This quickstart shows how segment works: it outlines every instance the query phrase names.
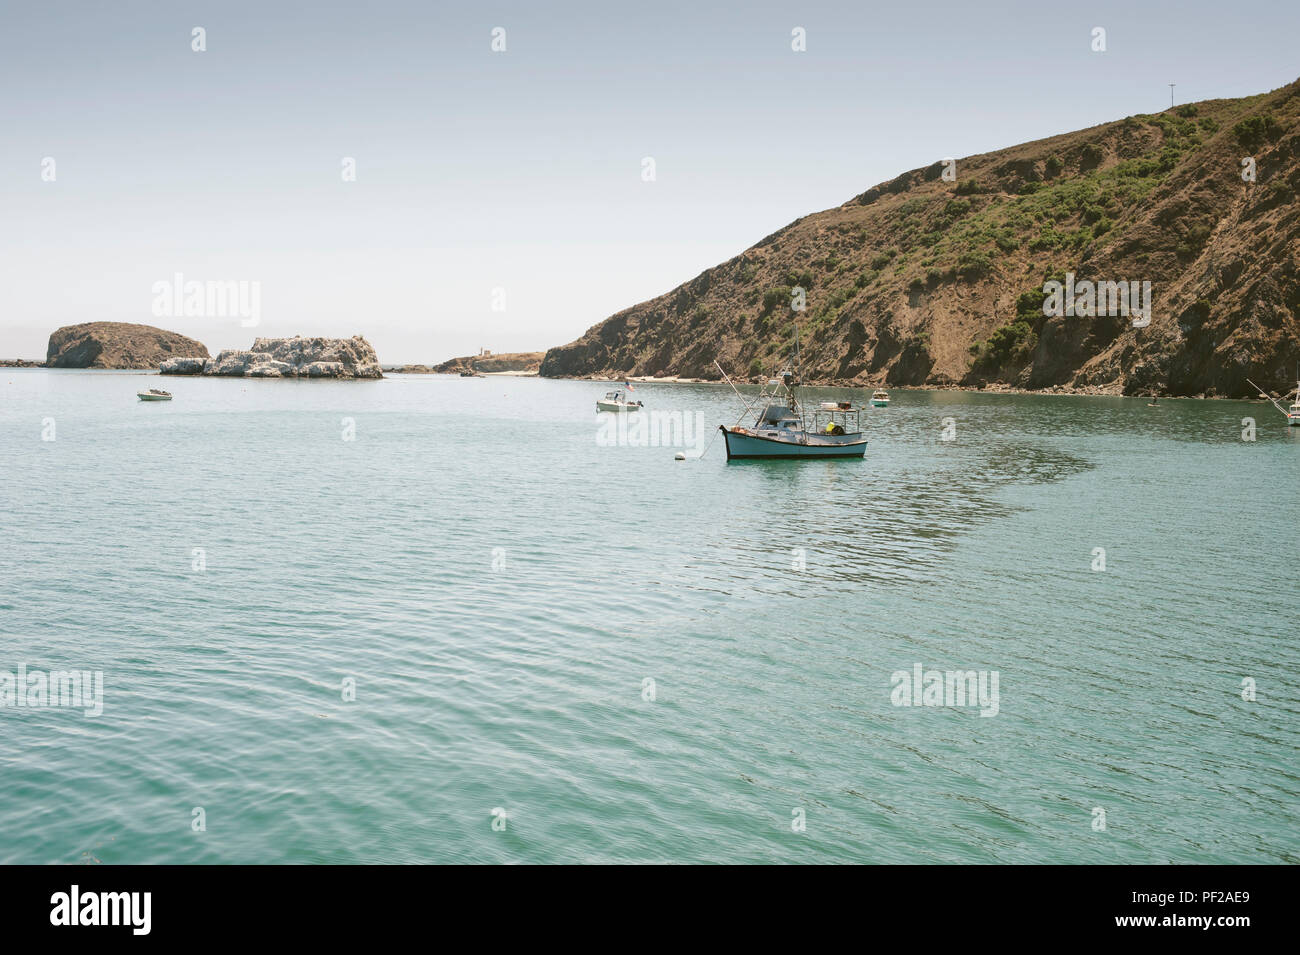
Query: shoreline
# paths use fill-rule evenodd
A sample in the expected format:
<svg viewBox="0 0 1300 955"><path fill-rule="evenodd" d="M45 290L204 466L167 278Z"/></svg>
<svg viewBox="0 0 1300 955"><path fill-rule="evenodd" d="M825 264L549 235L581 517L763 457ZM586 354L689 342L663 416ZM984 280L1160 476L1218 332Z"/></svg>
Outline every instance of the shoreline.
<svg viewBox="0 0 1300 955"><path fill-rule="evenodd" d="M1000 384L991 384L982 388L953 385L878 385L807 381L801 387L871 391L878 389L900 391L951 392L975 394L998 394L1061 397L1103 397L1151 400L1194 400L1263 401L1257 394L1238 397L1224 395L1126 394L1119 390L1109 390L1100 386L1073 388L1066 386L1054 386L1049 389L1028 389ZM668 376L663 377L637 376L612 378L589 376L548 376L548 380L592 381L606 384L628 382L635 384L696 384L727 385L726 380ZM744 380L733 378L732 382L737 386L746 385L756 387L762 383L748 378Z"/></svg>
<svg viewBox="0 0 1300 955"><path fill-rule="evenodd" d="M998 384L981 388L952 385L863 385L829 382L809 381L802 387L870 391L879 388L886 390L1059 397L1102 397L1150 400L1213 400L1259 402L1264 400L1255 395L1236 397L1221 395L1129 394L1096 386L1081 388L1055 386L1049 389L1027 389ZM609 377L583 376L543 376L534 371L477 372L477 377L526 378L560 381L586 381L603 384L618 384L626 381L636 384L688 384L727 385L724 380L673 376L655 377L651 376ZM0 368L32 368L59 371L120 372L132 371L148 374L159 374L156 368L50 368L43 362L18 359L0 359ZM406 377L461 377L453 372L411 371L385 368L384 376L398 375ZM735 385L757 386L762 383L747 379L742 381L732 378ZM167 376L172 377L238 377L246 381L246 376Z"/></svg>

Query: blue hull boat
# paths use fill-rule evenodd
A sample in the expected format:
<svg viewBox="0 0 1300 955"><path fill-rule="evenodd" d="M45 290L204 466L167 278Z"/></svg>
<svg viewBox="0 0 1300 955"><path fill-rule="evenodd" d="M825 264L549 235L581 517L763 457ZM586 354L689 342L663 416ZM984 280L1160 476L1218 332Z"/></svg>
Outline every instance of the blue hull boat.
<svg viewBox="0 0 1300 955"><path fill-rule="evenodd" d="M724 433L728 459L765 458L864 458L867 442L866 437L860 434L829 435L803 433L803 441L796 436L782 434L778 431L719 426Z"/></svg>
<svg viewBox="0 0 1300 955"><path fill-rule="evenodd" d="M796 330L795 354L776 377L769 380L757 397L746 406L746 411L756 403L762 410L751 426L719 426L724 435L728 459L767 458L795 459L864 458L867 440L860 427L861 409L854 407L850 401L824 402L813 410L805 411L798 400L799 374L798 339Z"/></svg>

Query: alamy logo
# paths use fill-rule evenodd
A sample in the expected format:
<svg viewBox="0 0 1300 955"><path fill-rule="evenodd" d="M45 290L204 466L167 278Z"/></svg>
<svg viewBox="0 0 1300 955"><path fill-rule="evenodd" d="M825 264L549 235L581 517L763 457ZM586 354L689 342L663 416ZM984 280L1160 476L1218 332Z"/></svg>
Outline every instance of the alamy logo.
<svg viewBox="0 0 1300 955"><path fill-rule="evenodd" d="M598 427L596 439L598 447L691 447L702 449L704 443L705 421L703 412L687 413L654 410L604 415Z"/></svg>
<svg viewBox="0 0 1300 955"><path fill-rule="evenodd" d="M244 280L208 281L186 281L182 273L175 273L171 282L159 281L152 285L153 296L152 312L155 317L239 318L241 327L255 327L260 324L260 282Z"/></svg>
<svg viewBox="0 0 1300 955"><path fill-rule="evenodd" d="M103 671L54 670L48 673L38 670L28 671L25 665L20 665L16 673L0 670L0 708L7 707L26 708L61 707L82 708L87 717L97 717L103 713Z"/></svg>
<svg viewBox="0 0 1300 955"><path fill-rule="evenodd" d="M896 706L979 707L981 716L996 716L999 711L999 672L982 670L953 671L925 670L921 663L916 663L911 671L899 670L891 675L891 702Z"/></svg>
<svg viewBox="0 0 1300 955"><path fill-rule="evenodd" d="M1043 286L1045 296L1042 312L1047 317L1078 316L1086 317L1105 316L1133 316L1132 327L1139 328L1149 326L1151 319L1151 281L1121 281L1094 282L1085 280L1076 283L1074 274L1067 272L1064 283L1053 280L1046 281Z"/></svg>
<svg viewBox="0 0 1300 955"><path fill-rule="evenodd" d="M93 892L81 893L78 885L73 884L68 892L54 893L51 897L50 924L54 926L131 926L134 935L148 935L151 930L151 892Z"/></svg>

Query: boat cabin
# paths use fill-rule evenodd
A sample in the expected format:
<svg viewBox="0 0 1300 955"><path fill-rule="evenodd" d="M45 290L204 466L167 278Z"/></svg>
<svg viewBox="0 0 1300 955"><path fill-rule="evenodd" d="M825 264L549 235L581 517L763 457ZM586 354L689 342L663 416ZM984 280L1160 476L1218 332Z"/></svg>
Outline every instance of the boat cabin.
<svg viewBox="0 0 1300 955"><path fill-rule="evenodd" d="M767 406L755 423L755 428L774 428L789 431L803 431L802 419L793 409L784 405L773 404Z"/></svg>

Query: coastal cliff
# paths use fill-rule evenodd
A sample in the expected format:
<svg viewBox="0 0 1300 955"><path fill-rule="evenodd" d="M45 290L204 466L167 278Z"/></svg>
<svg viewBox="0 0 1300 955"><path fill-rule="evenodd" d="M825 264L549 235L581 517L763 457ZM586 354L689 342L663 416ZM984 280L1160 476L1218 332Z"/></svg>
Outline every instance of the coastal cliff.
<svg viewBox="0 0 1300 955"><path fill-rule="evenodd" d="M361 336L344 339L296 336L292 338L257 338L249 350L223 350L214 358L203 359L195 355L180 356L159 364L159 372L165 375L203 375L229 377L294 378L327 378L346 379L383 377L377 356L372 346Z"/></svg>
<svg viewBox="0 0 1300 955"><path fill-rule="evenodd" d="M160 363L180 355L207 357L209 353L202 343L177 333L146 325L111 322L92 322L58 328L49 338L45 366L54 368L142 369L157 367Z"/></svg>
<svg viewBox="0 0 1300 955"><path fill-rule="evenodd" d="M662 296L621 311L545 355L539 373L554 377L718 377L712 361L741 376L767 374L788 351L795 325L800 329L805 375L811 381L860 385L996 387L1109 393L1242 396L1254 393L1244 378L1281 391L1292 386L1300 351L1300 87L1300 80L1266 95L1189 104L993 152L912 170L829 210L806 216ZM1044 315L1047 282L1149 285L1149 325L1111 307Z"/></svg>

